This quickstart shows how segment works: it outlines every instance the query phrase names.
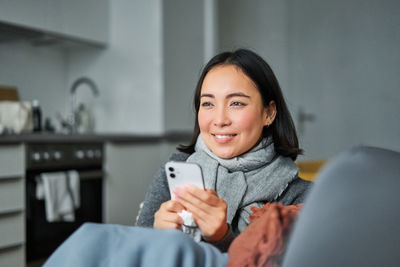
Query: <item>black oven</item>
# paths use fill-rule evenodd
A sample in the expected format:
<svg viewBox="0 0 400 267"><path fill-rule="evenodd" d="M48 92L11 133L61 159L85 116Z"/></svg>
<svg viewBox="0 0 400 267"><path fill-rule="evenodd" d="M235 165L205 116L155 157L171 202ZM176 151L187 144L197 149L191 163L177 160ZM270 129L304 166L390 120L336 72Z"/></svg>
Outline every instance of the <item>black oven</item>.
<svg viewBox="0 0 400 267"><path fill-rule="evenodd" d="M102 222L103 197L103 147L102 143L90 143L86 144L78 143L58 143L44 144L27 144L26 157L27 168L26 175L26 249L27 262L46 258L72 233L84 222ZM75 212L75 220L72 222L47 222L46 217L44 200L38 200L36 197L36 177L45 172L60 172L60 171L77 170L80 178L80 206Z"/></svg>

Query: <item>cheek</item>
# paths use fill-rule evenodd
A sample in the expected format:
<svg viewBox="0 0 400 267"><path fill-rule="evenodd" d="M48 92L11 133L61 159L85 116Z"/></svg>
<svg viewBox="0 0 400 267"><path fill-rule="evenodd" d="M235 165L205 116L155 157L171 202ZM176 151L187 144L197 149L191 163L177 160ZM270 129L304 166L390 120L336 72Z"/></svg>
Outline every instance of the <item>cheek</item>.
<svg viewBox="0 0 400 267"><path fill-rule="evenodd" d="M201 131L203 131L207 129L208 128L209 120L210 120L205 112L199 111L198 116L198 122L200 130Z"/></svg>
<svg viewBox="0 0 400 267"><path fill-rule="evenodd" d="M263 128L263 124L262 119L259 113L253 112L244 112L239 115L235 116L237 125L243 130L249 132L258 131Z"/></svg>

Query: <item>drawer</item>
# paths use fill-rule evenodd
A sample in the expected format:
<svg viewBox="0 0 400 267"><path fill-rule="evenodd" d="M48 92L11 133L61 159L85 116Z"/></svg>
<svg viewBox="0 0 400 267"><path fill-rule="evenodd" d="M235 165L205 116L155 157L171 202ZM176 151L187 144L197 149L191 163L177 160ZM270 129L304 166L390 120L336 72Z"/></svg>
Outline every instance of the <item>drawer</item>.
<svg viewBox="0 0 400 267"><path fill-rule="evenodd" d="M13 145L0 145L0 180L2 177L23 176L25 168L24 146L20 144Z"/></svg>
<svg viewBox="0 0 400 267"><path fill-rule="evenodd" d="M0 215L0 249L6 248L14 245L21 244L25 243L25 220L23 212L17 212L13 213Z"/></svg>
<svg viewBox="0 0 400 267"><path fill-rule="evenodd" d="M8 266L17 267L24 267L25 265L25 247L22 245L4 249L0 249L0 266L4 267Z"/></svg>
<svg viewBox="0 0 400 267"><path fill-rule="evenodd" d="M24 179L20 178L14 178L12 179L0 179L0 214L9 211L24 210L25 202L25 188Z"/></svg>

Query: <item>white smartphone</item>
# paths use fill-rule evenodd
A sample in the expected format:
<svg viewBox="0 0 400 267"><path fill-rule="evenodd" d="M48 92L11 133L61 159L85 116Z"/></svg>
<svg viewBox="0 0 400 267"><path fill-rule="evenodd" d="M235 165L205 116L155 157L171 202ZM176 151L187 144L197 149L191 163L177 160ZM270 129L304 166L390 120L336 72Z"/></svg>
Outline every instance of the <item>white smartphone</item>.
<svg viewBox="0 0 400 267"><path fill-rule="evenodd" d="M187 184L191 184L196 186L202 189L205 189L204 184L202 173L200 166L194 163L180 162L170 161L166 163L165 168L168 183L171 196L172 199L176 199L173 192L176 187L182 187Z"/></svg>

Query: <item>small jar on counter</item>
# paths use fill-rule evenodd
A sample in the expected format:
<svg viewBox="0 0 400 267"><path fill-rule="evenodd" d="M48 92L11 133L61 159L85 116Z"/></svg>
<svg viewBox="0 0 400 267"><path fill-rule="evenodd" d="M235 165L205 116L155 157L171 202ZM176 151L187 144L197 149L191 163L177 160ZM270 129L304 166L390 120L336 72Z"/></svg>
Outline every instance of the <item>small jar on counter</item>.
<svg viewBox="0 0 400 267"><path fill-rule="evenodd" d="M39 101L35 99L35 100L32 101L32 110L33 126L33 130L34 132L38 132L42 131L42 112L39 103Z"/></svg>

